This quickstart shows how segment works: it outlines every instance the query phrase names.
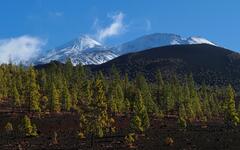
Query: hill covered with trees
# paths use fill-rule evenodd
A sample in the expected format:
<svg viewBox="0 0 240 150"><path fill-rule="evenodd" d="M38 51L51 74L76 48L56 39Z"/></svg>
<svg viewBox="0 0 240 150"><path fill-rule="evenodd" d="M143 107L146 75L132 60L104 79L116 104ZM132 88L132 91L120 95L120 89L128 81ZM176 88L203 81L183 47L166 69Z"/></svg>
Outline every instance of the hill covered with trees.
<svg viewBox="0 0 240 150"><path fill-rule="evenodd" d="M219 87L208 86L204 84L196 86L193 76L190 74L185 74L184 76L172 75L170 80L166 80L162 78L162 73L159 69L153 73L154 82L149 82L141 71L129 80L128 74L121 76L117 68L113 64L107 77L101 71L92 73L84 67L80 65L74 67L69 59L66 64L52 62L46 66L30 67L17 66L12 64L8 65L4 64L0 66L0 100L2 113L17 113L22 120L21 122L16 124L13 119L6 122L5 119L1 125L2 130L6 124L7 128L3 132L9 132L9 127L14 134L14 136L21 135L16 142L21 146L23 146L20 141L24 137L44 138L43 131L35 119L44 120L48 115L61 114L72 114L75 121L74 130L75 139L80 143L83 141L90 141L89 145L88 143L82 144L92 147L96 145L96 139L107 137L123 137L124 145L134 146L136 141L152 126L157 126L153 120L160 120L167 117L171 117L176 119L175 125L182 131L186 131L187 128L197 123L204 127L209 122L218 120L223 123L225 127L237 127L239 123L239 109L238 105L235 101L235 92L231 85ZM53 131L53 145L57 143L57 132ZM139 54L131 54L123 56L128 58ZM226 55L230 56L232 54L228 50ZM149 55L146 54L146 63ZM223 50L224 55L227 52ZM122 60L118 59L112 62ZM163 50L168 49L166 46ZM63 129L68 131L68 128Z"/></svg>
<svg viewBox="0 0 240 150"><path fill-rule="evenodd" d="M193 45L177 45L161 47L134 53L127 54L119 57L108 62L100 65L94 65L88 67L93 71L101 71L104 73L109 74L113 64L119 70L121 75L124 75L125 73L129 74L130 78L135 78L140 71L150 81L154 81L154 78L156 70L160 69L164 79L171 79L172 74L176 74L182 80L186 74L192 74L197 84L204 84L215 86L227 86L230 82L236 90L240 89L239 85L240 67L240 57L239 53L234 52L230 50L215 46L206 44L197 44Z"/></svg>

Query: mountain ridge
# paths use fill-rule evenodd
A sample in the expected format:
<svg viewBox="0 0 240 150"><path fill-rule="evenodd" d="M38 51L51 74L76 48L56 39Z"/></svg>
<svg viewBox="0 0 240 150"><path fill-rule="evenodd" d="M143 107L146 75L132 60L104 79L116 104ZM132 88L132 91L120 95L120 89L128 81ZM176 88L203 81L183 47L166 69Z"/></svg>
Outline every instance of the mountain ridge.
<svg viewBox="0 0 240 150"><path fill-rule="evenodd" d="M49 51L43 55L39 57L37 61L33 64L39 64L48 63L53 60L56 60L61 62L65 62L69 58L71 59L74 65L81 64L85 65L96 64L101 64L113 59L121 55L132 52L136 52L156 47L171 45L194 44L205 43L209 44L214 45L213 43L203 38L198 37L194 37L184 38L180 36L175 34L161 33L156 33L154 34L146 35L138 38L134 40L121 44L117 46L110 47L103 44L86 35L83 35L67 43L57 47Z"/></svg>
<svg viewBox="0 0 240 150"><path fill-rule="evenodd" d="M169 79L173 74L176 74L183 79L185 75L192 73L197 82L200 84L204 82L211 85L224 85L230 83L239 89L240 80L238 79L240 75L240 54L236 52L220 47L212 45L206 44L195 44L193 45L174 45L155 48L150 49L138 52L131 53L120 56L112 60L102 64L98 65L91 65L87 67L94 72L101 71L107 74L109 74L113 65L120 71L121 75L123 75L126 73L133 78L139 73L143 73L150 81L154 81L155 72L159 69L163 74L164 77Z"/></svg>

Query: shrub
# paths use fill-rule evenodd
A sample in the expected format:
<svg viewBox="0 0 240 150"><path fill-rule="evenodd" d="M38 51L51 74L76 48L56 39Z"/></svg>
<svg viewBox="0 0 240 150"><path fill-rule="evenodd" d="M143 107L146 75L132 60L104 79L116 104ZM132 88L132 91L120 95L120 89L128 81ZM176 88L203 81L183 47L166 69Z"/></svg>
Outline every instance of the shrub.
<svg viewBox="0 0 240 150"><path fill-rule="evenodd" d="M169 146L173 145L174 141L173 140L171 137L167 137L164 141L165 145Z"/></svg>
<svg viewBox="0 0 240 150"><path fill-rule="evenodd" d="M158 111L156 114L156 117L161 120L162 119L164 118L164 115L162 111Z"/></svg>
<svg viewBox="0 0 240 150"><path fill-rule="evenodd" d="M143 132L144 129L143 128L141 120L139 116L136 115L135 114L131 120L130 124L130 128L131 128L133 132Z"/></svg>
<svg viewBox="0 0 240 150"><path fill-rule="evenodd" d="M83 132L79 132L78 135L79 138L81 139L85 139L86 138Z"/></svg>
<svg viewBox="0 0 240 150"><path fill-rule="evenodd" d="M22 128L23 130L24 135L28 137L33 136L37 136L38 135L37 132L37 128L35 124L31 124L31 121L29 117L25 115L22 122L23 126Z"/></svg>
<svg viewBox="0 0 240 150"><path fill-rule="evenodd" d="M38 136L37 129L36 125L34 123L32 126L32 131L31 136Z"/></svg>
<svg viewBox="0 0 240 150"><path fill-rule="evenodd" d="M185 129L187 126L186 120L184 118L180 117L178 121L178 122L180 126L180 127Z"/></svg>
<svg viewBox="0 0 240 150"><path fill-rule="evenodd" d="M136 138L136 137L135 133L129 133L126 137L125 135L125 140L127 144L131 147L134 142L135 142Z"/></svg>
<svg viewBox="0 0 240 150"><path fill-rule="evenodd" d="M4 130L8 133L12 132L13 130L13 128L12 123L8 122L7 123L4 128L6 129Z"/></svg>

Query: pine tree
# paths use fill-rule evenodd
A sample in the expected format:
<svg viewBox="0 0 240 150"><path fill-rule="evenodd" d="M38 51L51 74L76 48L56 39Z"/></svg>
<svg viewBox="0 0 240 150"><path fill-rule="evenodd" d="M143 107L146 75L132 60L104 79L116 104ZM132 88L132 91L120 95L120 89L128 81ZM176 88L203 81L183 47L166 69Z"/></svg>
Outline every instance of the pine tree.
<svg viewBox="0 0 240 150"><path fill-rule="evenodd" d="M134 130L131 132L143 132L144 130L143 126L142 125L142 121L138 115L134 114L134 115L131 120L130 122L130 126L131 130Z"/></svg>
<svg viewBox="0 0 240 150"><path fill-rule="evenodd" d="M21 63L17 70L16 79L16 83L15 81L17 90L18 91L20 104L24 104L24 84L23 80L24 70L22 65L21 67Z"/></svg>
<svg viewBox="0 0 240 150"><path fill-rule="evenodd" d="M91 81L86 79L83 83L83 88L82 89L83 93L82 98L82 102L84 105L88 105L92 100L93 93L92 86L92 82Z"/></svg>
<svg viewBox="0 0 240 150"><path fill-rule="evenodd" d="M195 118L196 117L199 119L203 119L204 116L203 113L202 109L201 105L202 107L199 96L198 96L196 92L196 94L193 98L193 101L192 108L195 114Z"/></svg>
<svg viewBox="0 0 240 150"><path fill-rule="evenodd" d="M30 136L37 136L38 134L37 135L37 130L36 125L31 123L31 121L29 117L25 115L22 121L22 127L23 133L24 135L29 137Z"/></svg>
<svg viewBox="0 0 240 150"><path fill-rule="evenodd" d="M68 111L70 110L71 106L71 99L67 85L66 81L64 81L63 89L62 94L62 109Z"/></svg>
<svg viewBox="0 0 240 150"><path fill-rule="evenodd" d="M51 90L49 97L50 109L51 112L59 112L61 107L60 106L60 99L59 92L56 88L54 84L53 82L50 90Z"/></svg>
<svg viewBox="0 0 240 150"><path fill-rule="evenodd" d="M143 130L147 129L148 127L149 129L150 123L146 107L145 106L142 98L141 91L139 90L137 90L135 98L135 104L134 109L137 116L141 119L141 123Z"/></svg>
<svg viewBox="0 0 240 150"><path fill-rule="evenodd" d="M116 84L120 83L120 76L118 71L116 67L115 66L114 64L111 69L111 78L110 78L113 83L111 84Z"/></svg>
<svg viewBox="0 0 240 150"><path fill-rule="evenodd" d="M110 104L112 111L112 112L117 113L119 113L123 111L124 107L124 98L121 86L118 84L116 85L114 86L116 87L112 87L110 99Z"/></svg>
<svg viewBox="0 0 240 150"><path fill-rule="evenodd" d="M39 112L40 110L39 102L40 98L39 87L37 84L36 79L36 73L34 69L30 65L29 71L28 69L28 74L27 91L27 97L28 107L29 111L35 111Z"/></svg>
<svg viewBox="0 0 240 150"><path fill-rule="evenodd" d="M192 101L188 85L185 85L184 88L184 104L187 116L187 119L191 121L191 120L195 118L195 114L193 110L192 103Z"/></svg>
<svg viewBox="0 0 240 150"><path fill-rule="evenodd" d="M38 80L38 82L40 87L40 91L42 96L46 96L47 94L47 87L48 89L47 80L47 75L45 70L44 69L40 71L38 77L39 75Z"/></svg>
<svg viewBox="0 0 240 150"><path fill-rule="evenodd" d="M140 89L144 103L148 112L153 113L157 112L157 107L152 98L150 90L147 82L146 81L145 77L142 75L138 75L136 81L136 87L138 87Z"/></svg>
<svg viewBox="0 0 240 150"><path fill-rule="evenodd" d="M129 89L130 85L128 77L128 76L127 72L124 77L123 84L123 86L122 91L123 89L124 103L123 101L124 105L124 109L125 113L128 113L130 109L130 105L129 96L130 98L129 94L130 96L129 91L130 93Z"/></svg>
<svg viewBox="0 0 240 150"><path fill-rule="evenodd" d="M124 96L124 100L128 99L128 94L129 96L128 91L129 88L130 84L129 86L130 82L129 84L128 74L126 73L124 77L124 84L123 88Z"/></svg>
<svg viewBox="0 0 240 150"><path fill-rule="evenodd" d="M7 82L6 75L7 75L5 70L1 68L0 71L0 100L7 97L7 89L8 91L7 86Z"/></svg>
<svg viewBox="0 0 240 150"><path fill-rule="evenodd" d="M219 113L219 106L217 101L215 100L217 100L216 95L217 94L213 93L213 90L209 97L209 103L210 107L212 114L211 112L212 116L217 117L218 117Z"/></svg>
<svg viewBox="0 0 240 150"><path fill-rule="evenodd" d="M160 107L162 103L162 98L163 94L164 84L160 70L157 70L156 76L155 79L156 77L156 82L157 86L155 94L156 96L156 101Z"/></svg>
<svg viewBox="0 0 240 150"><path fill-rule="evenodd" d="M203 113L204 115L207 119L211 119L212 117L212 113L209 101L209 95L207 91L207 88L205 84L203 84L202 87L201 91L199 92L201 92L202 106Z"/></svg>
<svg viewBox="0 0 240 150"><path fill-rule="evenodd" d="M65 65L65 69L64 69L67 81L68 80L70 80L73 72L73 66L72 62L70 58L69 57L66 61Z"/></svg>
<svg viewBox="0 0 240 150"><path fill-rule="evenodd" d="M88 109L89 109L87 114L86 112L86 116L88 127L88 133L92 133L91 134L92 139L94 136L102 137L107 130L109 123L109 117L107 111L108 110L106 97L104 89L104 85L102 80L100 76L98 76L94 83L93 90L93 99L89 102ZM93 142L93 139L92 140Z"/></svg>
<svg viewBox="0 0 240 150"><path fill-rule="evenodd" d="M7 123L4 127L4 128L7 133L11 133L13 130L13 126L11 122L7 122Z"/></svg>
<svg viewBox="0 0 240 150"><path fill-rule="evenodd" d="M19 93L16 87L16 84L14 84L13 87L12 97L11 97L13 104L12 102L13 107L20 107L21 104L20 99Z"/></svg>
<svg viewBox="0 0 240 150"><path fill-rule="evenodd" d="M225 121L227 124L233 126L231 125L237 126L237 125L239 122L239 120L236 110L234 96L235 98L235 92L231 85L229 85L227 89L227 97L226 104L225 117Z"/></svg>
<svg viewBox="0 0 240 150"><path fill-rule="evenodd" d="M48 109L48 105L49 101L47 96L42 96L40 100L40 107L42 111L47 111Z"/></svg>
<svg viewBox="0 0 240 150"><path fill-rule="evenodd" d="M90 132L91 132L89 128L90 119L92 119L93 115L93 109L91 104L93 103L93 97L92 82L89 80L85 80L83 83L83 94L84 94L81 101L82 103L82 105L80 105L79 113L80 117L79 116L80 127L79 136L84 137Z"/></svg>
<svg viewBox="0 0 240 150"><path fill-rule="evenodd" d="M193 114L194 119L197 115L198 118L202 118L203 117L203 113L202 111L200 99L198 95L197 90L196 91L194 80L192 74L190 74L187 79L187 84L189 85L187 85L189 90L190 98L189 103L190 101L193 113Z"/></svg>
<svg viewBox="0 0 240 150"><path fill-rule="evenodd" d="M185 128L187 127L187 125L186 121L187 117L186 110L184 104L180 104L178 111L179 110L178 114L179 112L178 120L180 127Z"/></svg>
<svg viewBox="0 0 240 150"><path fill-rule="evenodd" d="M168 112L174 109L174 103L175 105L173 94L173 90L171 90L172 88L170 84L167 84L165 85L163 91L164 89L164 95L163 93L164 102L163 100L161 105L160 105L163 111L164 109L167 113Z"/></svg>
<svg viewBox="0 0 240 150"><path fill-rule="evenodd" d="M76 109L77 108L78 100L78 90L77 92L78 88L77 90L76 86L75 86L69 90L71 98L71 105L70 103L71 107L71 108Z"/></svg>

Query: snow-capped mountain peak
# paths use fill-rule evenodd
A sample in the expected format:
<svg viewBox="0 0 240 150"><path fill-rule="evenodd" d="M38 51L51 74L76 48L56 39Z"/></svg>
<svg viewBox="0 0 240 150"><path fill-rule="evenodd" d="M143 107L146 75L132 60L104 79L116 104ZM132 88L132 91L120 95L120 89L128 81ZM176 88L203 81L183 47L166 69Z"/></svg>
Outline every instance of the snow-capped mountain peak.
<svg viewBox="0 0 240 150"><path fill-rule="evenodd" d="M102 47L102 44L91 38L87 35L82 35L84 36L81 36L71 41L66 44L56 48L55 51L57 51L61 50L66 49L74 51L84 51L95 48L100 47Z"/></svg>
<svg viewBox="0 0 240 150"><path fill-rule="evenodd" d="M157 47L173 45L198 44L205 44L216 45L206 39L199 37L195 36L187 38L185 38L175 34L161 33L156 33L154 34L146 35L136 39L119 45L114 47L109 47L104 45L90 37L91 36L85 35L81 36L61 46L51 50L39 57L38 61L34 64L43 63L47 63L53 60L56 60L61 62L65 62L69 57L75 66L80 63L84 65L93 64L100 64L108 61L123 54L145 50Z"/></svg>
<svg viewBox="0 0 240 150"><path fill-rule="evenodd" d="M158 47L173 45L192 44L205 44L216 45L206 39L199 37L193 37L185 38L175 34L163 33L156 33L154 34L146 35L129 42L124 43L120 45L115 48L115 51L121 54L123 54L131 52L135 52L139 51L153 48Z"/></svg>
<svg viewBox="0 0 240 150"><path fill-rule="evenodd" d="M80 63L84 65L93 64L100 64L110 60L118 56L118 55L111 51L110 51L108 47L104 46L100 43L90 37L86 35L83 35L69 42L68 43L49 51L43 56L40 57L38 62L36 63L47 63L53 60L57 60L61 62L65 62L68 58L70 58L73 64L76 65Z"/></svg>
<svg viewBox="0 0 240 150"><path fill-rule="evenodd" d="M76 45L80 45L80 49L83 50L90 49L88 48L93 48L97 46L101 46L103 45L93 39L86 35L83 36L79 37L75 42L74 44Z"/></svg>

